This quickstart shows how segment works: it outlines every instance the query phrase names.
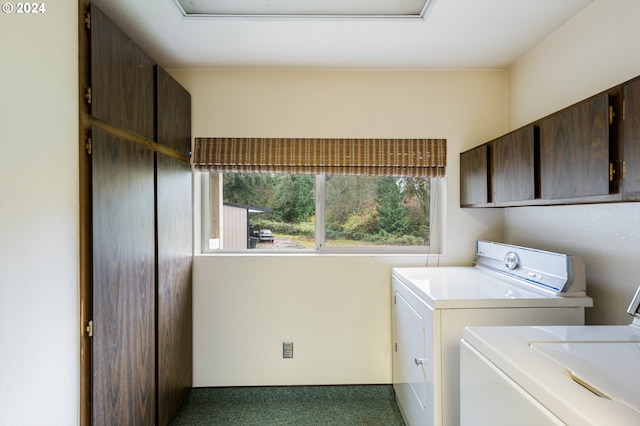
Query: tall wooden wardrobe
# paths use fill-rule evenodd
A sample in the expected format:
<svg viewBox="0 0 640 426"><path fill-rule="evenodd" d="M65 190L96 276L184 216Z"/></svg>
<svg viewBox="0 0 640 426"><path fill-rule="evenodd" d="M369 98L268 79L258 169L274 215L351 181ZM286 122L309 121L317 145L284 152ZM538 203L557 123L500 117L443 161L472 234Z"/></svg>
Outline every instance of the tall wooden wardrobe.
<svg viewBox="0 0 640 426"><path fill-rule="evenodd" d="M191 141L190 94L132 41L98 8L80 0L80 106L81 302L81 423L87 425L166 425L177 410L192 386L192 175L189 163Z"/></svg>

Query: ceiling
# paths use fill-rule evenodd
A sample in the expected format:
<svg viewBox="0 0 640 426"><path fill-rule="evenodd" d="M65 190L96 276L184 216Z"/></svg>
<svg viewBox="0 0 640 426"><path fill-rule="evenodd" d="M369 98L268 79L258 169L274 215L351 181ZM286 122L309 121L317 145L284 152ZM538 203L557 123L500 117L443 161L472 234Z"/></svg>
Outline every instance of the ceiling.
<svg viewBox="0 0 640 426"><path fill-rule="evenodd" d="M307 18L303 19L281 18L184 18L174 0L93 0L93 4L101 9L138 44L165 68L373 69L390 70L457 69L505 69L591 4L595 0L432 0L423 19L393 19L385 18L357 19Z"/></svg>

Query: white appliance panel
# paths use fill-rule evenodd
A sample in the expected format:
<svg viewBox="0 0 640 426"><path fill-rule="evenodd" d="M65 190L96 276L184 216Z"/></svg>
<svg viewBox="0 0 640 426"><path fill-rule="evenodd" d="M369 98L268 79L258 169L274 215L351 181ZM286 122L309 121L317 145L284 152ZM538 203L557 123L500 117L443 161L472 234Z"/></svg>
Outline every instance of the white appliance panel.
<svg viewBox="0 0 640 426"><path fill-rule="evenodd" d="M472 327L465 329L461 352L461 420L463 425L489 424L505 417L517 419L526 423L525 411L513 410L512 400L519 399L517 395L525 393L564 423L570 425L640 425L640 400L638 388L640 381L640 325L635 323L628 326L557 326L535 327ZM504 393L492 394L482 388L491 385L478 376L478 362L484 362L502 373L501 377ZM495 408L485 414L479 407L489 405Z"/></svg>
<svg viewBox="0 0 640 426"><path fill-rule="evenodd" d="M397 342L398 346L398 353L401 354L400 367L403 378L403 383L407 384L424 410L426 407L426 393L427 383L424 365L422 364L426 363L425 344L425 325L424 318L404 299L400 293L396 293L396 306L398 330ZM416 336L420 336L423 338L411 338Z"/></svg>
<svg viewBox="0 0 640 426"><path fill-rule="evenodd" d="M394 344L393 359L393 367L394 387L398 400L399 407L405 418L419 418L424 417L424 413L434 413L434 373L433 332L433 310L413 292L393 277L392 281L393 313L393 340ZM435 424L426 421L425 426ZM429 415L428 419L434 419L434 415Z"/></svg>
<svg viewBox="0 0 640 426"><path fill-rule="evenodd" d="M462 374L464 381L461 386L461 425L521 426L532 425L542 426L549 425L565 425L560 420L536 400L520 388L505 374L480 354L466 342L462 340L460 352L461 365L464 369ZM507 404L508 410L504 409ZM486 397L491 394L491 398ZM501 413L497 417L496 413Z"/></svg>
<svg viewBox="0 0 640 426"><path fill-rule="evenodd" d="M459 424L460 420L460 342L464 329L468 326L527 325L584 324L584 312L582 308L502 308L498 309L443 309L435 311L441 315L441 332L434 342L434 346L439 346L442 352L441 357L442 381L440 387L444 403L443 408L443 424Z"/></svg>

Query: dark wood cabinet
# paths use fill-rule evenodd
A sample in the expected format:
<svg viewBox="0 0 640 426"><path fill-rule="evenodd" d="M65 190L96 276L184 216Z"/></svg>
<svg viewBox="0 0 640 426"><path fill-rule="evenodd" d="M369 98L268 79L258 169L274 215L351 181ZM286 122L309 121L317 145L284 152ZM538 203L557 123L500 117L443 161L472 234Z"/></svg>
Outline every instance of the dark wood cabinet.
<svg viewBox="0 0 640 426"><path fill-rule="evenodd" d="M485 144L460 154L460 203L462 206L469 205L482 205L489 203L489 185L488 174L489 170L488 155L488 145Z"/></svg>
<svg viewBox="0 0 640 426"><path fill-rule="evenodd" d="M190 94L163 69L159 65L157 68L157 89L158 143L168 147L184 155L189 156L191 149L191 99Z"/></svg>
<svg viewBox="0 0 640 426"><path fill-rule="evenodd" d="M158 406L158 424L167 424L182 403L192 385L192 288L191 284L192 252L192 228L190 219L192 215L191 168L186 162L157 153L157 217L158 287L158 400L164 402ZM157 143L188 157L191 150L191 95L164 70L158 65L156 74L157 96Z"/></svg>
<svg viewBox="0 0 640 426"><path fill-rule="evenodd" d="M462 207L501 207L537 205L579 204L632 201L640 201L640 76L619 85L461 154L460 174ZM488 160L484 161L485 151L488 155Z"/></svg>
<svg viewBox="0 0 640 426"><path fill-rule="evenodd" d="M158 401L163 401L158 407L158 424L166 425L184 400L192 386L192 232L191 220L192 214L191 169L188 163L157 153L157 268L158 272L157 287L157 307L158 387Z"/></svg>
<svg viewBox="0 0 640 426"><path fill-rule="evenodd" d="M92 266L93 298L92 394L93 406L91 424L152 425L155 421L156 386L155 373L155 261L154 196L154 154L150 150L93 127L91 160L93 261Z"/></svg>
<svg viewBox="0 0 640 426"><path fill-rule="evenodd" d="M497 203L526 200L531 200L535 198L535 171L534 126L530 125L508 134L491 142L492 166L491 176L493 195L492 200Z"/></svg>
<svg viewBox="0 0 640 426"><path fill-rule="evenodd" d="M609 135L609 98L607 94L602 94L564 110L540 121L540 165L541 199L557 199L609 195L610 140Z"/></svg>
<svg viewBox="0 0 640 426"><path fill-rule="evenodd" d="M622 189L624 198L628 200L640 200L640 77L623 85L623 122L622 131L624 164L622 168Z"/></svg>
<svg viewBox="0 0 640 426"><path fill-rule="evenodd" d="M90 281L80 285L84 335L81 352L83 377L81 381L81 424L167 425L192 387L192 240L192 174L188 159L191 143L191 101L189 93L140 49L95 6L91 6L88 32L81 36L81 51L87 52L81 63L81 82L87 82L87 103L81 102L81 133L88 137L81 141L81 172L88 183L81 183L81 199L88 199L81 212L82 241L90 246L90 252L81 261L81 269L90 271Z"/></svg>
<svg viewBox="0 0 640 426"><path fill-rule="evenodd" d="M98 8L92 6L90 21L90 36L91 42L90 55L90 91L86 94L90 100L91 115L111 125L149 139L154 139L155 128L154 121L155 96L154 61L125 34Z"/></svg>

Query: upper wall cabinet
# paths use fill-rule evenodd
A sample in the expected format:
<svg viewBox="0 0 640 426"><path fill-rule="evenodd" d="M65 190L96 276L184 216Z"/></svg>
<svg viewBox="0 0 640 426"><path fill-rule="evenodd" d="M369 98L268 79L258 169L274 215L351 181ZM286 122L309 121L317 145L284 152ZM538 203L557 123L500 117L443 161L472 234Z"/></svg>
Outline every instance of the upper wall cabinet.
<svg viewBox="0 0 640 426"><path fill-rule="evenodd" d="M157 68L157 91L158 143L168 147L188 157L191 150L191 101L190 94L163 69L159 65Z"/></svg>
<svg viewBox="0 0 640 426"><path fill-rule="evenodd" d="M508 134L491 142L492 164L493 169L492 176L493 201L498 203L534 199L535 195L534 132L534 126L530 125Z"/></svg>
<svg viewBox="0 0 640 426"><path fill-rule="evenodd" d="M629 201L640 200L640 76L629 81L541 119L515 131L461 154L461 207L502 207L532 205L576 204ZM482 169L484 160L473 152L478 149L487 149L489 154L485 176ZM489 196L484 195L489 188Z"/></svg>
<svg viewBox="0 0 640 426"><path fill-rule="evenodd" d="M142 50L105 15L97 7L92 7L90 25L91 60L90 92L86 94L90 100L92 116L121 129L128 131L154 141L154 107L155 103L154 70L154 61Z"/></svg>
<svg viewBox="0 0 640 426"><path fill-rule="evenodd" d="M488 170L489 170L488 157L488 146L485 144L463 153L460 156L460 171L461 175L460 200L461 205L470 205L485 204L489 202Z"/></svg>
<svg viewBox="0 0 640 426"><path fill-rule="evenodd" d="M624 161L622 177L622 188L625 199L632 200L640 200L640 77L631 81L623 86L623 127L622 131L624 144L623 142Z"/></svg>
<svg viewBox="0 0 640 426"><path fill-rule="evenodd" d="M540 124L540 149L541 199L554 199L604 195L609 194L609 107L608 96L604 94L591 99L544 119Z"/></svg>

